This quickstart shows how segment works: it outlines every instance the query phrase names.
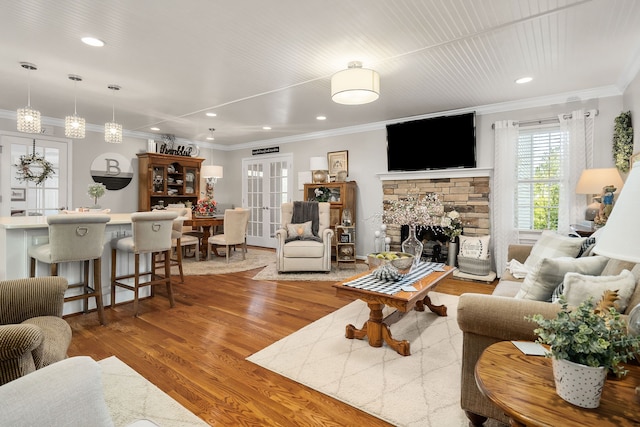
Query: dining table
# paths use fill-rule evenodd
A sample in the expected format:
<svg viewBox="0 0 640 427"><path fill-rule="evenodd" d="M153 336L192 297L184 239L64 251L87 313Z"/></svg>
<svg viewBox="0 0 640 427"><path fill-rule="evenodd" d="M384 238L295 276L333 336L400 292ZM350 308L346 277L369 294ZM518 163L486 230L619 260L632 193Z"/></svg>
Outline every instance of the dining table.
<svg viewBox="0 0 640 427"><path fill-rule="evenodd" d="M200 260L207 260L207 254L208 240L211 235L215 234L216 228L224 225L224 213L211 216L203 216L193 215L192 218L184 221L184 225L189 226L202 231L202 235L200 245ZM217 251L217 249L214 245L213 251L216 256L222 256Z"/></svg>

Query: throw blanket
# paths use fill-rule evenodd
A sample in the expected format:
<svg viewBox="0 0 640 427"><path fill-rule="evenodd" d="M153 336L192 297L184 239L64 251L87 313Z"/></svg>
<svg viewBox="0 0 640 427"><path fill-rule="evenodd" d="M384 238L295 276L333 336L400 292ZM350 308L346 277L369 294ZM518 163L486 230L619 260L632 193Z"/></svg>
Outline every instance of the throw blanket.
<svg viewBox="0 0 640 427"><path fill-rule="evenodd" d="M525 278L529 270L525 265L514 259L513 259L508 262L506 267L514 277L519 279L521 278Z"/></svg>
<svg viewBox="0 0 640 427"><path fill-rule="evenodd" d="M311 229L314 236L318 236L319 224L319 209L318 202L293 201L293 211L291 223L294 224L299 224L312 220L312 225Z"/></svg>

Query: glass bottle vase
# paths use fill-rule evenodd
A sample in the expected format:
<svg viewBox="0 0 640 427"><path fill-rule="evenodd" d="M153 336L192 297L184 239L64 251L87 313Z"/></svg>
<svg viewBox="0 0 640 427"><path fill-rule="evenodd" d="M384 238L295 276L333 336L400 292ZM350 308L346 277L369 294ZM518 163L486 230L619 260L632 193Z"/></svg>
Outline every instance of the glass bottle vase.
<svg viewBox="0 0 640 427"><path fill-rule="evenodd" d="M406 240L401 243L402 252L408 253L414 255L414 265L417 265L420 261L422 254L423 249L423 245L421 241L417 239L415 231L415 226L409 225L409 234Z"/></svg>

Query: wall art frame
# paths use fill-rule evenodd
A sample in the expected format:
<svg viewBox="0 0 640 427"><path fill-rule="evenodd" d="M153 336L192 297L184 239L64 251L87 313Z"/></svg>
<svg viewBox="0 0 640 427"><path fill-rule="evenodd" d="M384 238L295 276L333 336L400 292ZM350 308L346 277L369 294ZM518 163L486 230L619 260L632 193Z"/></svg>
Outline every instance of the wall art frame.
<svg viewBox="0 0 640 427"><path fill-rule="evenodd" d="M329 176L335 177L337 173L341 171L345 171L348 177L348 150L329 152L328 151L327 156L329 171Z"/></svg>
<svg viewBox="0 0 640 427"><path fill-rule="evenodd" d="M26 201L26 189L24 188L11 188L11 201Z"/></svg>

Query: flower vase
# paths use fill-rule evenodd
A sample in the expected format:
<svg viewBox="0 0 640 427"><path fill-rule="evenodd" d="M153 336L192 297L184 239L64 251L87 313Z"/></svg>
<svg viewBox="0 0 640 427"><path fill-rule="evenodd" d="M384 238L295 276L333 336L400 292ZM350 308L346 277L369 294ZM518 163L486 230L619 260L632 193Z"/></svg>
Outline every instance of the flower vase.
<svg viewBox="0 0 640 427"><path fill-rule="evenodd" d="M561 360L554 357L552 361L553 374L556 388L556 393L564 400L577 406L584 408L597 408L600 403L601 394L603 389L607 374L607 370L603 367L591 367L566 360Z"/></svg>
<svg viewBox="0 0 640 427"><path fill-rule="evenodd" d="M458 249L458 243L455 239L448 242L447 263L447 265L454 267L456 266Z"/></svg>
<svg viewBox="0 0 640 427"><path fill-rule="evenodd" d="M423 249L423 244L417 238L415 232L415 226L409 225L409 235L406 240L401 243L402 252L408 253L414 255L414 265L417 265L420 261L422 255Z"/></svg>

